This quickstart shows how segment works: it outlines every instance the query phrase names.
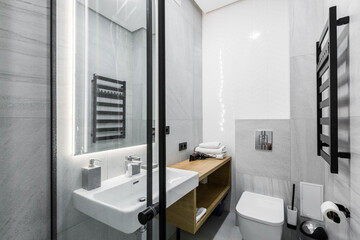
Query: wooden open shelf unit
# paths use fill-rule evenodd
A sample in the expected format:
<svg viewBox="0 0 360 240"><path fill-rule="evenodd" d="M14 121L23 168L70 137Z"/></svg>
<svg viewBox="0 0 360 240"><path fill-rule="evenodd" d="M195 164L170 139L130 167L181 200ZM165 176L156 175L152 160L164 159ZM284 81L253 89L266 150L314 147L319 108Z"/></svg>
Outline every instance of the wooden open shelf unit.
<svg viewBox="0 0 360 240"><path fill-rule="evenodd" d="M169 167L199 172L199 182L207 177L209 178L207 184L199 183L199 186L170 206L167 210L167 222L181 229L190 233L195 234L207 219L220 202L226 195L230 189L231 183L231 157L227 157L222 160L216 159L212 159L199 160L191 162L187 160L178 163ZM202 207L207 209L206 214L196 224L196 209Z"/></svg>

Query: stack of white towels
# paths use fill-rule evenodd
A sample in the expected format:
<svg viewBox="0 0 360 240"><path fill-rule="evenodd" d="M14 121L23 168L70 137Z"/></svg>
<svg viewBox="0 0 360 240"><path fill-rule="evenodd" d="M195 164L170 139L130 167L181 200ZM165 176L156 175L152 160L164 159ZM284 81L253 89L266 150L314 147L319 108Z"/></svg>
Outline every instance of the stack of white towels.
<svg viewBox="0 0 360 240"><path fill-rule="evenodd" d="M224 159L226 156L226 147L221 145L221 143L219 142L205 142L207 143L203 143L199 144L199 146L195 148L195 152L198 152L203 153L215 158L220 159Z"/></svg>

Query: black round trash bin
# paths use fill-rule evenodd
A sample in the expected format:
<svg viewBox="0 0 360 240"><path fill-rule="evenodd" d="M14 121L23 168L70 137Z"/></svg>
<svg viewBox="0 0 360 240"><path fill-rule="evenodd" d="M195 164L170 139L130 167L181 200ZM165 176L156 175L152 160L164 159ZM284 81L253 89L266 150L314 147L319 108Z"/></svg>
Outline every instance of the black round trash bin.
<svg viewBox="0 0 360 240"><path fill-rule="evenodd" d="M310 221L305 221L301 223L300 227L301 235L301 240L328 240L328 237L323 227L318 223L314 221L308 220Z"/></svg>

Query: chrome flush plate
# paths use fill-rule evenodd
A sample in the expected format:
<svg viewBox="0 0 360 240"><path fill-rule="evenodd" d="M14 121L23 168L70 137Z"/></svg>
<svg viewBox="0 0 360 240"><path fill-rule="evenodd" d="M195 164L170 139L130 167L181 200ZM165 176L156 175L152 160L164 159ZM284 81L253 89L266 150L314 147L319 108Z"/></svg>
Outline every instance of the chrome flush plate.
<svg viewBox="0 0 360 240"><path fill-rule="evenodd" d="M259 130L255 132L255 149L258 150L270 151L272 150L273 136L273 131Z"/></svg>

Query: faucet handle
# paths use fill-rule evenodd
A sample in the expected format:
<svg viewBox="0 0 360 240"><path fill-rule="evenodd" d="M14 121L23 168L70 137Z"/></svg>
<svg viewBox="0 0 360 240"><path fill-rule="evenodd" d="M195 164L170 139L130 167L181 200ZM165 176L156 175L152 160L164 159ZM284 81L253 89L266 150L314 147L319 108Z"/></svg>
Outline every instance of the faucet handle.
<svg viewBox="0 0 360 240"><path fill-rule="evenodd" d="M101 160L97 159L90 159L89 162L89 167L95 167L95 163L94 165L95 161L99 162L103 162Z"/></svg>
<svg viewBox="0 0 360 240"><path fill-rule="evenodd" d="M135 155L131 155L124 157L127 159L125 160L131 161L135 160L136 161L140 161L141 159L141 158Z"/></svg>

